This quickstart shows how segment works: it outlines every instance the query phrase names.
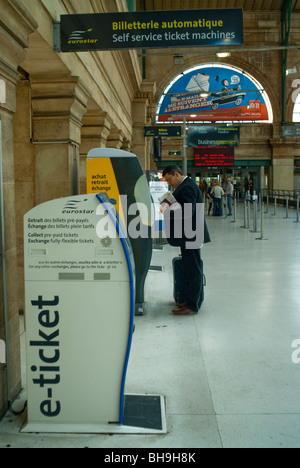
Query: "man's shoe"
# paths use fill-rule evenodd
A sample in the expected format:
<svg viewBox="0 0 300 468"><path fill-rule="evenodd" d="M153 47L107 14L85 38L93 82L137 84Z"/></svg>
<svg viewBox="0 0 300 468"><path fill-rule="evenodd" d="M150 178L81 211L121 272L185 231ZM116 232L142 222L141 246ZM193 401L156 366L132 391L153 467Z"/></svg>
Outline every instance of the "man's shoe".
<svg viewBox="0 0 300 468"><path fill-rule="evenodd" d="M197 315L198 312L193 311L185 307L177 310L172 310L173 315L183 316L190 315Z"/></svg>
<svg viewBox="0 0 300 468"><path fill-rule="evenodd" d="M180 309L185 308L186 304L187 303L183 303L179 304L181 303L176 303L176 307L178 307Z"/></svg>

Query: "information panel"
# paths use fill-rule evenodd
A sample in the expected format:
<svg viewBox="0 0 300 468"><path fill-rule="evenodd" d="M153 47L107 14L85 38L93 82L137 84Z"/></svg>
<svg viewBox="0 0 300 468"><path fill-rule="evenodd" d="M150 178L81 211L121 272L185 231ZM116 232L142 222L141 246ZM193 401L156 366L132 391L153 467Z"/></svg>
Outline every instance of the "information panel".
<svg viewBox="0 0 300 468"><path fill-rule="evenodd" d="M238 8L229 9L188 10L156 11L97 14L61 15L61 28L60 32L61 52L76 51L151 48L180 47L224 46L243 45L243 10Z"/></svg>
<svg viewBox="0 0 300 468"><path fill-rule="evenodd" d="M180 137L182 133L182 127L180 126L152 126L148 127L144 127L144 136L147 137Z"/></svg>
<svg viewBox="0 0 300 468"><path fill-rule="evenodd" d="M195 149L195 166L197 167L202 166L207 167L234 166L234 148L224 147L200 147Z"/></svg>
<svg viewBox="0 0 300 468"><path fill-rule="evenodd" d="M240 142L240 128L237 126L195 126L189 127L188 134L188 147L211 146L222 147L227 146L231 147L235 146L239 146Z"/></svg>

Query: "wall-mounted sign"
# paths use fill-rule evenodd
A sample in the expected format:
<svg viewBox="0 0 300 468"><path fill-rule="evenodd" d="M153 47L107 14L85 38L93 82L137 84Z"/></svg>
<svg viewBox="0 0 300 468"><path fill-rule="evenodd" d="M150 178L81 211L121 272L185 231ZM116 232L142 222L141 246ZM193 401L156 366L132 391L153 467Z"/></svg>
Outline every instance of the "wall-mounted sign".
<svg viewBox="0 0 300 468"><path fill-rule="evenodd" d="M222 147L217 148L218 147L200 147L195 149L195 167L223 167L234 166L234 148Z"/></svg>
<svg viewBox="0 0 300 468"><path fill-rule="evenodd" d="M163 137L180 137L181 135L182 127L180 126L151 126L149 127L144 127L144 136L147 137L158 137L156 136Z"/></svg>
<svg viewBox="0 0 300 468"><path fill-rule="evenodd" d="M209 146L228 146L230 147L239 146L240 142L240 128L236 126L227 126L229 127L219 126L197 126L193 127L189 127L188 132L188 147Z"/></svg>
<svg viewBox="0 0 300 468"><path fill-rule="evenodd" d="M212 63L193 68L178 76L165 91L160 102L157 114L157 122L178 122L184 120L197 122L204 121L268 121L271 117L271 105L267 104L268 98L263 89L255 79L241 70L234 67Z"/></svg>
<svg viewBox="0 0 300 468"><path fill-rule="evenodd" d="M300 137L300 126L298 125L290 125L285 126L282 126L282 136L283 138L290 137Z"/></svg>
<svg viewBox="0 0 300 468"><path fill-rule="evenodd" d="M76 51L147 48L222 46L243 45L243 9L233 9L226 9L161 11L118 13L97 14L61 15L61 51L65 52Z"/></svg>

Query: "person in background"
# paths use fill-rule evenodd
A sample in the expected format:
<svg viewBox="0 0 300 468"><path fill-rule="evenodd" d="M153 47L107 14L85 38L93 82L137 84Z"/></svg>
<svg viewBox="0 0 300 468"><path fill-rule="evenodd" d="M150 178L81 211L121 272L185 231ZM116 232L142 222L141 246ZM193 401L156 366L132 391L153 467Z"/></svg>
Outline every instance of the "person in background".
<svg viewBox="0 0 300 468"><path fill-rule="evenodd" d="M208 217L210 214L211 210L213 206L213 197L212 192L214 185L212 181L209 186L206 193L206 198L207 196L209 206L208 209Z"/></svg>
<svg viewBox="0 0 300 468"><path fill-rule="evenodd" d="M222 198L224 195L224 191L221 186L221 182L216 182L216 183L211 193L214 198L214 204L213 215L216 216L223 216L222 202Z"/></svg>
<svg viewBox="0 0 300 468"><path fill-rule="evenodd" d="M227 179L227 185L225 195L227 195L227 199L228 209L229 211L228 216L232 216L232 209L233 191L233 185L229 176Z"/></svg>

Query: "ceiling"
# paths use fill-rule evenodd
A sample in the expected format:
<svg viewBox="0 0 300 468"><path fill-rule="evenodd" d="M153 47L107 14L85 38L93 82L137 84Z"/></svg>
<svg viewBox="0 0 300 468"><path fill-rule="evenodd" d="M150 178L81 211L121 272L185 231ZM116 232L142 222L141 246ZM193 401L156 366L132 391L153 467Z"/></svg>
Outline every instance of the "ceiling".
<svg viewBox="0 0 300 468"><path fill-rule="evenodd" d="M141 11L145 9L145 11L151 11L174 10L207 9L230 8L242 8L246 11L281 11L281 10L286 0L137 0L137 11ZM300 11L300 0L292 0L293 7L292 11L295 12Z"/></svg>

